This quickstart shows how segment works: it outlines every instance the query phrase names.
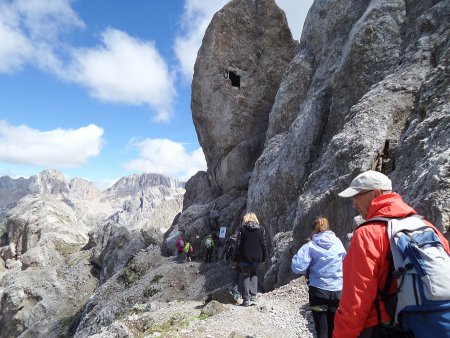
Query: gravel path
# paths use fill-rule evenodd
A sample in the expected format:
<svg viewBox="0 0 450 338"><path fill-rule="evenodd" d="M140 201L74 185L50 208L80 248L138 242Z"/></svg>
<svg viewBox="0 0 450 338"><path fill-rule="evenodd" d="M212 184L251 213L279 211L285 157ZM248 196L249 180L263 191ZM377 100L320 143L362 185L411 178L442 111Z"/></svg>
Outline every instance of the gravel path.
<svg viewBox="0 0 450 338"><path fill-rule="evenodd" d="M280 338L299 337L304 338L315 337L312 318L308 304L307 288L302 279L297 279L287 285L267 294L259 294L257 302L247 308L238 305L217 303L221 309L221 312L200 320L203 303L190 301L184 302L175 302L166 308L160 310L152 314L158 323L167 322L176 315L183 314L189 314L189 324L185 327L178 327L164 333L154 333L144 337L171 337L196 338L200 337L213 338L230 337L234 338L247 337L267 337Z"/></svg>
<svg viewBox="0 0 450 338"><path fill-rule="evenodd" d="M212 338L227 337L300 337L305 338L314 337L313 323L308 304L307 288L302 279L297 279L289 284L269 293L258 295L258 301L253 305L249 307L244 307L236 305L226 305L226 310L216 315L201 321L193 328L180 333L180 337L208 337Z"/></svg>
<svg viewBox="0 0 450 338"><path fill-rule="evenodd" d="M221 303L213 299L206 304L200 295L206 295L205 286L215 279L206 279L201 270L205 268L203 262L194 262L186 264L178 264L169 259L161 265L157 273L165 276L159 282L160 292L152 300L144 304L139 304L139 308L121 318L117 318L114 322L107 326L102 327L98 333L87 336L98 338L123 337L143 337L220 338L232 338L263 337L284 338L297 337L306 338L315 337L312 317L309 308L307 287L303 278L299 278L271 292L259 294L257 301L247 308L236 304ZM224 278L223 272L220 264L207 266L206 271L211 274L217 272L219 277ZM136 287L114 298L131 297L133 292L138 294L142 293ZM147 277L141 279L145 286L151 282ZM184 281L185 285L177 285ZM181 279L175 276L184 276Z"/></svg>

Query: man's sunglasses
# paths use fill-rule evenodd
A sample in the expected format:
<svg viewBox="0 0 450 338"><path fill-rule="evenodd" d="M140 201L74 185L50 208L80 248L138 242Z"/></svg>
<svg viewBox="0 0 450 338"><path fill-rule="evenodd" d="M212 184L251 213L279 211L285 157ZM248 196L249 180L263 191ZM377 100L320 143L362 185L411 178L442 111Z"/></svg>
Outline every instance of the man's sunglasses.
<svg viewBox="0 0 450 338"><path fill-rule="evenodd" d="M357 198L356 197L364 195L374 190L366 190L368 191L363 191L353 196L353 198Z"/></svg>

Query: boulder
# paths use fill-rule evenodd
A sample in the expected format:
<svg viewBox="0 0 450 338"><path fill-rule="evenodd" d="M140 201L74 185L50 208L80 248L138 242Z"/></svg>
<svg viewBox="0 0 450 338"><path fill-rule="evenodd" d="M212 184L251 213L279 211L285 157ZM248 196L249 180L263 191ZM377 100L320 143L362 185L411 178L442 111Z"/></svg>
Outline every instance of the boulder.
<svg viewBox="0 0 450 338"><path fill-rule="evenodd" d="M240 185L247 173L252 171L255 162L262 151L270 113L278 86L286 67L293 57L297 46L289 29L284 12L278 8L274 0L260 1L231 1L215 14L207 29L195 63L192 89L191 108L195 127L208 164L208 174L213 184L225 191Z"/></svg>

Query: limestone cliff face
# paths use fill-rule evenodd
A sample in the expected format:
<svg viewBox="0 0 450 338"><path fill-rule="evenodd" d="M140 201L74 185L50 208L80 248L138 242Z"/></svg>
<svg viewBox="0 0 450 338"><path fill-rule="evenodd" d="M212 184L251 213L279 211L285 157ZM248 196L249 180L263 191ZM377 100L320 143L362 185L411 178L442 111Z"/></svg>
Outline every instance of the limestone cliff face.
<svg viewBox="0 0 450 338"><path fill-rule="evenodd" d="M284 14L273 1L234 1L228 3L223 9L216 13L207 30L197 57L192 85L192 97L191 106L195 127L208 164L208 172L214 184L225 190L238 186L245 186L256 160L262 152L271 107L284 70L295 54L296 43L293 39Z"/></svg>
<svg viewBox="0 0 450 338"><path fill-rule="evenodd" d="M9 212L5 222L8 236L8 246L0 247L0 296L0 326L2 330L1 337L17 337L21 335L30 336L36 335L50 337L64 336L68 329L63 319L73 317L86 302L97 286L97 279L92 274L88 263L89 252L79 250L87 241L88 228L81 219L77 217L76 212L65 203L48 195L29 195L20 200L16 207Z"/></svg>
<svg viewBox="0 0 450 338"><path fill-rule="evenodd" d="M232 195L237 199L246 198L246 209L257 212L269 235L272 263L266 267L266 289L286 283L291 277L289 260L309 234L309 225L317 215L326 215L340 238L350 231L355 214L350 201L338 198L337 194L360 172L370 169L380 170L390 176L396 190L417 210L445 232L450 226L450 137L449 73L450 5L449 1L389 0L365 1L343 0L322 0L314 2L307 17L298 50L290 38L282 38L284 17L271 0L231 1L215 15L207 31L197 59L192 90L192 108L194 122L207 159L211 183L224 190L216 200ZM267 43L259 43L258 35L253 35L249 22L258 23L256 18L281 17L280 21L270 20L263 25ZM228 78L220 77L221 69L241 74L241 88L235 88ZM246 169L250 178L248 184L237 184ZM265 55L264 67L252 67L259 60L255 55ZM230 217L230 209L222 209L221 218ZM237 220L228 223L234 231ZM265 78L271 72L279 74Z"/></svg>

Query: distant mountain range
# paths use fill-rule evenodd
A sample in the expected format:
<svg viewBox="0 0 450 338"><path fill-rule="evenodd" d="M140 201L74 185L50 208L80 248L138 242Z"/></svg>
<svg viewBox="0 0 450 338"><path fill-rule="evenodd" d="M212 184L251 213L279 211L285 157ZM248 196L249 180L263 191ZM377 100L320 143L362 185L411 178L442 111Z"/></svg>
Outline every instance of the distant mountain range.
<svg viewBox="0 0 450 338"><path fill-rule="evenodd" d="M136 174L120 179L110 188L102 191L85 179L75 178L68 181L61 172L53 170L46 170L27 179L15 179L5 176L0 178L0 315L1 337L17 337L26 329L38 330L38 336L45 337L72 336L67 334L68 327L61 325L63 318L76 318L78 313L99 286L124 268L133 257L139 253L158 248L166 232L182 209L185 190L183 182L157 174ZM21 321L34 317L35 310L46 314L29 325ZM10 308L6 309L5 304L13 304Z"/></svg>
<svg viewBox="0 0 450 338"><path fill-rule="evenodd" d="M28 195L48 195L64 201L73 208L78 209L85 216L97 218L110 217L115 219L118 223L132 228L141 226L143 222L147 221L156 209L160 209L170 201L177 201L173 208L178 209L185 191L185 183L181 181L161 175L148 173L144 174L134 174L120 179L111 187L103 191L99 189L90 181L80 178L67 179L63 174L55 170L45 170L27 179L23 178L14 179L8 176L0 176L0 222L3 222L9 210L13 209L22 198ZM169 210L172 215L174 210Z"/></svg>

